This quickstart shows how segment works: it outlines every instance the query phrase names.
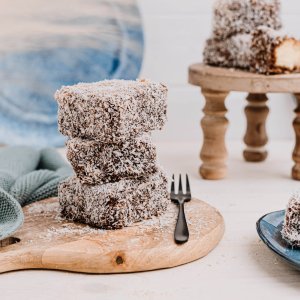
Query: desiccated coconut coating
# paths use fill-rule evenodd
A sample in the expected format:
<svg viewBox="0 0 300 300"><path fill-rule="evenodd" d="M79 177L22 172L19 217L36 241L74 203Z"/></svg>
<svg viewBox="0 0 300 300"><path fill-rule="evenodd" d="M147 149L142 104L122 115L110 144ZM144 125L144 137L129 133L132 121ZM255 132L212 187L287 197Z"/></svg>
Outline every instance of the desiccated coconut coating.
<svg viewBox="0 0 300 300"><path fill-rule="evenodd" d="M149 133L145 133L135 138L128 139L118 144L104 144L94 140L89 140L78 138L74 138L67 141L67 157L81 183L94 184L99 184L117 181L121 179L138 179L152 174L157 171L156 158L156 148L153 144Z"/></svg>
<svg viewBox="0 0 300 300"><path fill-rule="evenodd" d="M203 54L203 61L205 64L218 66L223 67L237 68L241 68L248 69L250 64L251 52L252 34L239 34L221 41L216 39L207 39Z"/></svg>
<svg viewBox="0 0 300 300"><path fill-rule="evenodd" d="M290 199L286 209L285 217L282 232L282 236L290 245L300 247L300 195L299 193L295 193Z"/></svg>
<svg viewBox="0 0 300 300"><path fill-rule="evenodd" d="M80 180L75 177L71 177L60 184L58 194L61 210L61 215L70 220L79 222L105 229L118 229L139 221L160 215L165 212L170 201L167 186L167 179L163 172L160 170L142 180L121 180L117 182L100 185L91 185L81 184Z"/></svg>
<svg viewBox="0 0 300 300"><path fill-rule="evenodd" d="M166 107L167 87L161 83L156 83L146 80L126 81L128 80L109 80L93 83L81 83L71 86L64 86L54 94L59 106L58 117L59 130L63 134L70 137L78 137L98 140L104 143L111 143L118 142L141 133L162 128L166 121Z"/></svg>
<svg viewBox="0 0 300 300"><path fill-rule="evenodd" d="M280 0L217 0L214 5L213 26L213 30L214 38L221 40L240 33L250 33L259 26L266 26L270 28L278 30L282 27L280 12Z"/></svg>
<svg viewBox="0 0 300 300"><path fill-rule="evenodd" d="M266 74L271 74L289 72L299 70L300 66L300 41L293 38L289 37L281 31L277 31L264 26L262 26L253 32L253 37L251 47L252 57L250 65L250 70L254 72Z"/></svg>
<svg viewBox="0 0 300 300"><path fill-rule="evenodd" d="M283 32L271 29L265 26L260 26L250 34L240 34L221 41L214 39L208 40L204 49L203 58L204 63L215 66L246 69L256 73L265 74L270 74L291 72L300 69L300 41L286 36Z"/></svg>

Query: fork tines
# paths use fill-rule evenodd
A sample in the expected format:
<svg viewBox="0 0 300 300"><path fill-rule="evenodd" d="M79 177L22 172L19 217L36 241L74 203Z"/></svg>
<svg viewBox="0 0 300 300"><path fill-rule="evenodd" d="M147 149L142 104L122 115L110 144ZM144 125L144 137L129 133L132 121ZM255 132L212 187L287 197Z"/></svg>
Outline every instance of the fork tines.
<svg viewBox="0 0 300 300"><path fill-rule="evenodd" d="M186 176L186 184L185 193L183 192L182 185L182 178L180 173L179 177L178 192L176 195L175 188L175 177L173 173L172 177L171 188L171 193L170 191L172 201L174 197L175 198L178 198L176 197L180 196L184 197L186 201L191 199L191 194L189 180L187 173ZM174 199L176 200L178 199Z"/></svg>

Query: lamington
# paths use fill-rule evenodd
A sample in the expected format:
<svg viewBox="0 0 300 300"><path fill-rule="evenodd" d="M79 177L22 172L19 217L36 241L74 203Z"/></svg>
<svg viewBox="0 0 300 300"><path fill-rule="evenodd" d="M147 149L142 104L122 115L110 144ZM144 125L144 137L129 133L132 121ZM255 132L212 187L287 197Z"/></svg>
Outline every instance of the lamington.
<svg viewBox="0 0 300 300"><path fill-rule="evenodd" d="M156 148L152 142L150 133L144 133L137 137L125 140L117 144L104 144L98 141L78 138L74 138L67 141L67 157L81 183L92 184L101 184L111 182L115 182L122 179L137 179L148 176L154 173L158 170L156 160Z"/></svg>
<svg viewBox="0 0 300 300"><path fill-rule="evenodd" d="M280 9L281 5L279 0L216 0L213 11L213 34L216 39L223 40L231 36L238 34L250 33L259 26L266 26L276 30L281 29L282 25L280 14Z"/></svg>
<svg viewBox="0 0 300 300"><path fill-rule="evenodd" d="M293 194L289 201L286 209L284 222L282 232L282 237L292 246L296 247L300 247L300 192Z"/></svg>
<svg viewBox="0 0 300 300"><path fill-rule="evenodd" d="M108 183L100 185L92 185L82 184L76 176L71 177L60 184L58 194L61 210L61 215L67 219L74 221L84 223L96 227L104 229L119 229L139 221L150 218L153 216L158 216L165 212L170 202L167 187L167 180L166 176L160 168L157 172L142 180L133 180L123 179L114 183Z"/></svg>
<svg viewBox="0 0 300 300"><path fill-rule="evenodd" d="M166 121L166 107L167 87L161 83L157 83L146 80L108 80L104 81L91 83L81 83L71 86L64 86L54 94L58 104L58 121L59 129L62 134L72 138L78 137L97 140L103 143L116 143L122 140L136 136L141 133L150 131L162 128Z"/></svg>
<svg viewBox="0 0 300 300"><path fill-rule="evenodd" d="M251 54L252 34L238 34L228 38L224 40L220 40L213 38L207 40L203 53L203 61L205 64L217 66L222 67L237 68L248 69L250 64Z"/></svg>
<svg viewBox="0 0 300 300"><path fill-rule="evenodd" d="M215 66L246 69L256 73L265 74L276 74L288 72L299 71L300 69L300 41L287 36L283 31L277 31L264 26L260 26L250 34L242 34L236 35L222 41L211 39L206 42L203 54L203 60L206 64Z"/></svg>
<svg viewBox="0 0 300 300"><path fill-rule="evenodd" d="M300 41L288 36L281 31L277 31L264 26L262 26L253 32L253 36L251 46L251 55L250 70L254 72L266 74L272 74L288 72L299 71L300 69Z"/></svg>

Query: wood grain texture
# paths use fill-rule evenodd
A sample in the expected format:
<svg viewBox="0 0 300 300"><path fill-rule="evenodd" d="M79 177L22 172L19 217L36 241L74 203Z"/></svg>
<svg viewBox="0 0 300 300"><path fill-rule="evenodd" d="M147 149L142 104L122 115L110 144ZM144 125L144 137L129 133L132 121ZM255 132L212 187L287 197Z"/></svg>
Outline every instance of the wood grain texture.
<svg viewBox="0 0 300 300"><path fill-rule="evenodd" d="M297 106L294 111L296 115L296 116L293 122L293 125L295 133L295 140L296 138L295 146L294 148L292 157L295 164L292 169L292 178L296 180L300 180L300 94L295 94L295 95L297 102Z"/></svg>
<svg viewBox="0 0 300 300"><path fill-rule="evenodd" d="M193 261L207 255L218 243L224 234L224 223L223 218L217 210L204 202L194 199L186 205L186 212L190 234L190 238L188 242L182 245L174 244L173 235L177 213L177 205L171 204L166 214L161 217L139 223L121 230L109 231L94 229L82 224L73 223L59 218L59 205L56 197L26 206L24 210L25 218L24 226L13 236L20 238L21 242L0 248L0 273L14 270L27 269L49 269L91 273L117 273L142 271L173 267Z"/></svg>
<svg viewBox="0 0 300 300"><path fill-rule="evenodd" d="M247 120L247 128L245 136L244 141L247 146L243 153L245 160L251 162L257 162L264 161L267 157L267 152L264 146L267 144L268 140L266 129L266 120L269 112L269 108L266 104L267 98L266 94L254 94L250 93L247 98L248 103L245 109L245 113Z"/></svg>
<svg viewBox="0 0 300 300"><path fill-rule="evenodd" d="M300 93L300 73L277 75L262 75L239 70L225 68L213 67L198 63L199 64L194 64L189 67L189 83L209 89L221 91L238 91L261 94L270 92L274 93L278 92L283 93Z"/></svg>
<svg viewBox="0 0 300 300"><path fill-rule="evenodd" d="M265 160L268 153L264 147L268 140L265 123L269 112L266 103L268 99L266 95L268 92L277 93L294 93L297 99L298 105L295 111L296 117L293 123L296 136L296 142L293 154L293 158L295 164L292 170L292 178L300 180L300 73L285 74L277 75L263 75L234 69L214 67L199 63L189 66L189 83L201 87L206 103L204 111L205 115L201 123L204 134L204 139L201 153L201 157L203 164L200 168L200 173L203 178L210 179L220 179L226 176L226 164L225 166L226 152L224 137L228 122L225 116L226 109L224 103L226 95L232 91L240 91L249 93L247 98L248 104L245 109L247 120L247 128L244 140L247 146L243 154L246 161L257 162Z"/></svg>
<svg viewBox="0 0 300 300"><path fill-rule="evenodd" d="M226 166L227 152L225 144L225 135L228 125L228 121L225 116L227 110L225 106L225 100L228 93L206 89L202 88L202 93L206 101L203 111L205 115L201 121L201 125L203 132L203 138L204 138L200 156L202 163L199 170L201 176L205 179L220 179L226 177L227 168Z"/></svg>

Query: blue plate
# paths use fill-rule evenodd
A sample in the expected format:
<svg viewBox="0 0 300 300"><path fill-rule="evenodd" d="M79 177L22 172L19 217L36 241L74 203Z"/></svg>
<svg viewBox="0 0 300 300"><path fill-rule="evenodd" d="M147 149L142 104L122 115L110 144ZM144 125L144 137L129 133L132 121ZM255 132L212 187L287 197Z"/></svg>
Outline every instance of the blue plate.
<svg viewBox="0 0 300 300"><path fill-rule="evenodd" d="M291 247L286 241L282 238L281 233L285 212L283 209L282 211L278 211L267 214L260 218L257 222L257 230L258 234L264 243L273 251L286 261L291 264L299 270L300 270L300 248Z"/></svg>

